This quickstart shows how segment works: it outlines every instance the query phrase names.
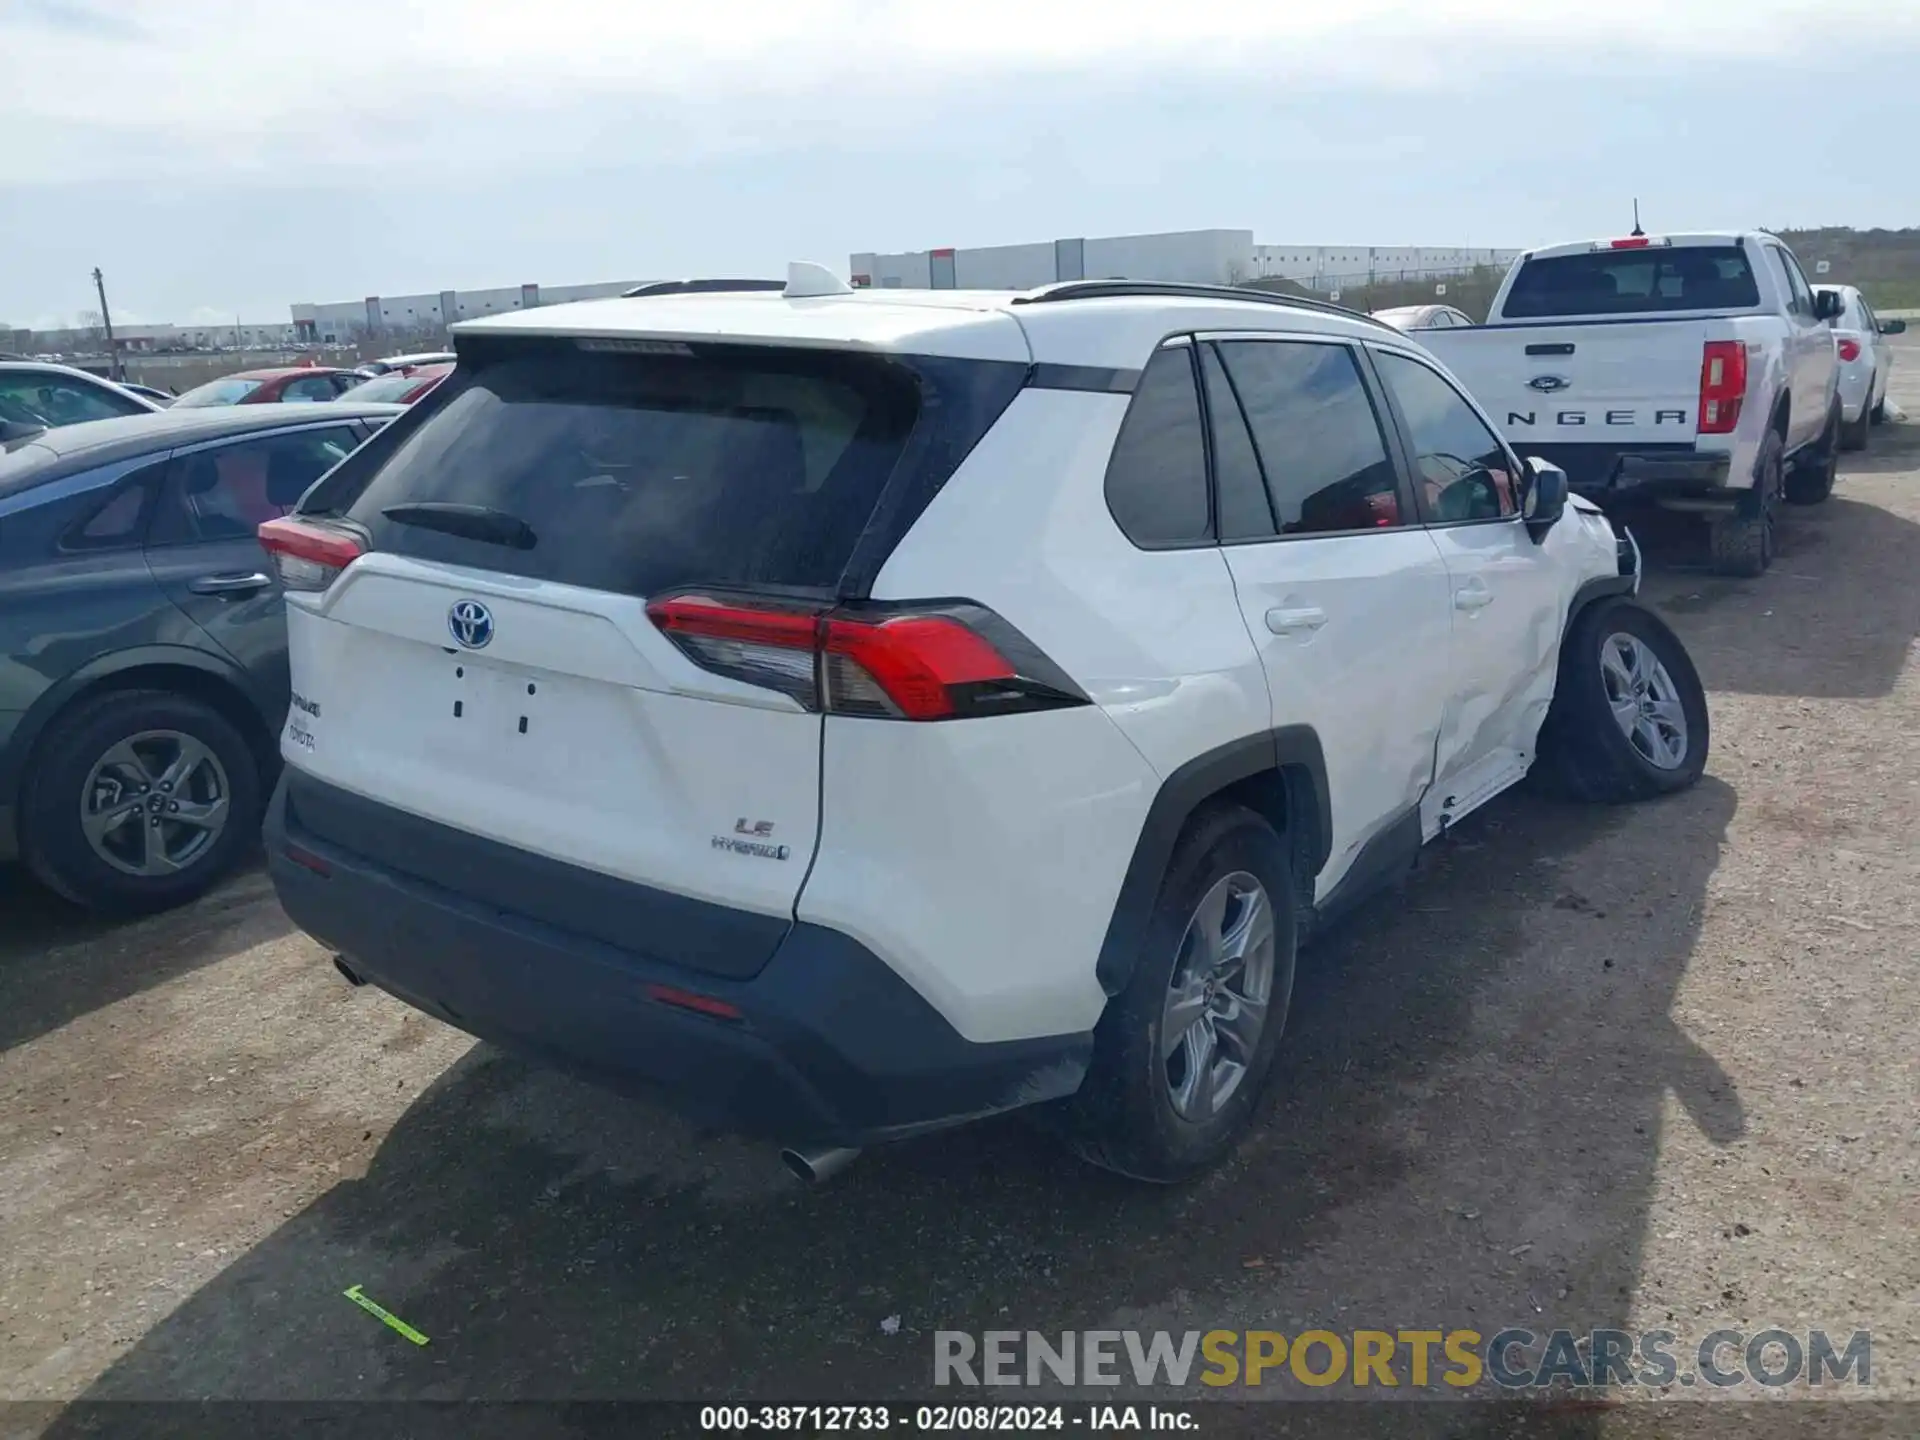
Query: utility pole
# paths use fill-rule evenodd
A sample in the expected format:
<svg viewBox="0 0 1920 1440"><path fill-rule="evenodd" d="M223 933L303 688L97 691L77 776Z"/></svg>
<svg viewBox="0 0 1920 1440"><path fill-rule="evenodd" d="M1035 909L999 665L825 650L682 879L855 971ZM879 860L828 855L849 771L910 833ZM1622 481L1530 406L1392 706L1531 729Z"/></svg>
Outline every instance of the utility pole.
<svg viewBox="0 0 1920 1440"><path fill-rule="evenodd" d="M96 286L109 354L111 378L117 381L124 379L124 370L120 361L106 296L102 271L97 265L92 271L92 278Z"/></svg>

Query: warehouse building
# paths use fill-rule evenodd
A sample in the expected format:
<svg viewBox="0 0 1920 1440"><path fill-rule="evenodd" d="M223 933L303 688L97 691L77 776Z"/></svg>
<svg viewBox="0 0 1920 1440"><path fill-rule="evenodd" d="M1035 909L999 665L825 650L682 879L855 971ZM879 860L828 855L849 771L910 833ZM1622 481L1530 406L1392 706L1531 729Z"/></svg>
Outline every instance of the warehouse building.
<svg viewBox="0 0 1920 1440"><path fill-rule="evenodd" d="M1022 289L1064 280L1113 278L1235 285L1263 277L1283 277L1309 288L1326 290L1367 280L1439 278L1481 266L1506 267L1520 251L1463 247L1257 245L1252 231L1215 229L1101 238L1074 238L1024 244L974 248L949 247L896 254L861 252L850 255L851 282L857 287L924 289Z"/></svg>
<svg viewBox="0 0 1920 1440"><path fill-rule="evenodd" d="M641 282L627 281L552 287L529 284L495 289L439 292L398 296L370 296L358 301L323 304L297 303L291 306L292 326L299 344L351 343L370 336L437 332L458 321L546 305L615 296Z"/></svg>

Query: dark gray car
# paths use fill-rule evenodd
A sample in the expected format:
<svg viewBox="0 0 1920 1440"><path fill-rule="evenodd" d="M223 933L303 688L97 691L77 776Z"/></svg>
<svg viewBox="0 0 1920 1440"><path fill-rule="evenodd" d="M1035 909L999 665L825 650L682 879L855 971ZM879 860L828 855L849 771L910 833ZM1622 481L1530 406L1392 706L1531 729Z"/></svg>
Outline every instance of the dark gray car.
<svg viewBox="0 0 1920 1440"><path fill-rule="evenodd" d="M342 401L322 407L244 407L156 412L17 435L0 443L0 861L19 854L43 882L72 900L106 911L134 912L176 905L207 889L254 843L289 698L284 609L273 566L256 540L257 525L289 510L312 483L404 408Z"/></svg>

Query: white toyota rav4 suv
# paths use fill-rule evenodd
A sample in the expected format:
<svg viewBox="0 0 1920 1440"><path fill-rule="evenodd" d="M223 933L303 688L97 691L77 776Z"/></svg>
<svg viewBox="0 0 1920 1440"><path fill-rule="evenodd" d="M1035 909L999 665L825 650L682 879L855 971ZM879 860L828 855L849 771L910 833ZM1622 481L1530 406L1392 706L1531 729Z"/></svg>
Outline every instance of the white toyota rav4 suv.
<svg viewBox="0 0 1920 1440"><path fill-rule="evenodd" d="M261 532L286 582L294 698L267 829L274 883L291 918L339 954L341 968L471 1032L619 1085L669 1092L696 1115L784 1140L793 1167L819 1177L866 1144L1035 1106L1087 1157L1136 1177L1171 1181L1222 1157L1248 1123L1286 1020L1297 946L1313 928L1536 766L1590 800L1647 798L1696 780L1709 746L1705 695L1682 644L1636 601L1638 551L1549 466L1524 466L1441 366L1406 334L1331 305L1210 288L1090 280L1021 293L854 292L816 267L796 266L786 292L665 294L563 305L458 326L454 375Z"/></svg>

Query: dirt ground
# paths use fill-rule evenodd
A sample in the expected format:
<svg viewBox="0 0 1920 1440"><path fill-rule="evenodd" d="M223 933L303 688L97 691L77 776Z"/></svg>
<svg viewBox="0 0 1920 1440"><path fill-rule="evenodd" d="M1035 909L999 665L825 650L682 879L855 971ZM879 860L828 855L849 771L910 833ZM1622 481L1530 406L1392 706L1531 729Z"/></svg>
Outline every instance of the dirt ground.
<svg viewBox="0 0 1920 1440"><path fill-rule="evenodd" d="M1690 643L1711 692L1715 744L1706 779L1684 796L1644 807L1594 811L1509 795L1461 827L1408 886L1304 956L1291 1031L1264 1124L1232 1164L1186 1189L1143 1190L1078 1165L1020 1123L998 1123L871 1153L826 1188L801 1189L764 1145L715 1135L476 1044L371 989L352 990L282 915L257 871L185 911L114 929L76 917L13 875L0 876L0 1399L868 1398L928 1392L934 1329L1566 1327L1872 1331L1872 1398L1920 1402L1920 1047L1920 423L1882 427L1824 507L1787 514L1781 559L1758 583L1711 578L1690 530L1655 526L1647 591ZM410 1345L341 1297L355 1284L432 1338ZM1893 394L1920 421L1920 345L1902 347Z"/></svg>

